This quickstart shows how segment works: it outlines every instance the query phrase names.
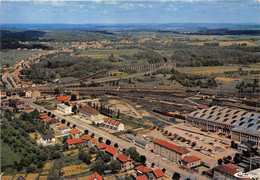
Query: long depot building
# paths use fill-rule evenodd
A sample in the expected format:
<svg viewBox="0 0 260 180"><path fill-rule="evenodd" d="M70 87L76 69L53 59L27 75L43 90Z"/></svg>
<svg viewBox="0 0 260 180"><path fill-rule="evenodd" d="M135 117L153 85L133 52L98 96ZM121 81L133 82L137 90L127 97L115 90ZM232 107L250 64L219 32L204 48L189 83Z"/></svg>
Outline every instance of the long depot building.
<svg viewBox="0 0 260 180"><path fill-rule="evenodd" d="M239 109L232 109L224 107L213 106L207 109L198 110L191 113L186 116L186 123L199 128L215 131L221 132L226 134L231 135L232 140L243 142L241 141L251 141L255 142L257 146L260 146L260 114Z"/></svg>

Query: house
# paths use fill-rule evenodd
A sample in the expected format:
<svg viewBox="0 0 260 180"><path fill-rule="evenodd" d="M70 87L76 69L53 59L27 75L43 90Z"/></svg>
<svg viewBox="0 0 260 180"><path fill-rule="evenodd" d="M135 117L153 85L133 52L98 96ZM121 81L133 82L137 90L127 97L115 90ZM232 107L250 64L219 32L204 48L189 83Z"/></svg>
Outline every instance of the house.
<svg viewBox="0 0 260 180"><path fill-rule="evenodd" d="M146 176L147 175L143 175L136 177L136 180L148 180Z"/></svg>
<svg viewBox="0 0 260 180"><path fill-rule="evenodd" d="M100 120L100 113L96 110L89 106L84 106L80 108L79 111L79 115L84 117L84 118L88 119L92 121L96 121Z"/></svg>
<svg viewBox="0 0 260 180"><path fill-rule="evenodd" d="M148 179L152 179L150 177L151 173L149 172L152 172L152 169L148 168L147 166L142 165L135 167L137 177L138 176L145 175L147 179L148 176ZM154 178L155 180L155 177Z"/></svg>
<svg viewBox="0 0 260 180"><path fill-rule="evenodd" d="M201 158L194 156L185 156L182 160L182 165L188 169L193 168L191 167L197 166L201 164Z"/></svg>
<svg viewBox="0 0 260 180"><path fill-rule="evenodd" d="M82 145L83 142L81 138L77 138L75 139L71 139L67 140L67 145L68 143L69 148L73 148L77 146Z"/></svg>
<svg viewBox="0 0 260 180"><path fill-rule="evenodd" d="M108 145L104 143L99 143L101 144L97 144L96 147L98 151L103 150L105 150L108 146Z"/></svg>
<svg viewBox="0 0 260 180"><path fill-rule="evenodd" d="M62 125L58 127L57 131L62 134L69 133L70 131L70 129L66 126Z"/></svg>
<svg viewBox="0 0 260 180"><path fill-rule="evenodd" d="M56 127L57 125L60 121L58 119L52 118L52 119L48 121L48 124L52 126L52 127Z"/></svg>
<svg viewBox="0 0 260 180"><path fill-rule="evenodd" d="M163 157L178 164L181 164L181 160L186 156L189 156L190 154L190 152L188 150L181 147L175 145L171 143L161 139L158 139L153 142L154 144L154 153L158 154Z"/></svg>
<svg viewBox="0 0 260 180"><path fill-rule="evenodd" d="M96 172L95 172L90 176L89 180L103 180L102 176L100 175Z"/></svg>
<svg viewBox="0 0 260 180"><path fill-rule="evenodd" d="M82 133L83 132L75 128L74 128L70 131L70 135L72 139L79 138Z"/></svg>
<svg viewBox="0 0 260 180"><path fill-rule="evenodd" d="M112 146L108 146L105 150L105 152L112 156L113 159L115 160L118 154L118 150L119 152L118 148L116 148Z"/></svg>
<svg viewBox="0 0 260 180"><path fill-rule="evenodd" d="M61 104L65 102L68 102L70 98L70 96L59 96L57 97L52 101L54 106L58 106L56 105Z"/></svg>
<svg viewBox="0 0 260 180"><path fill-rule="evenodd" d="M164 176L164 174L162 170L161 169L157 169L153 171L152 172L156 178L157 179L163 178Z"/></svg>
<svg viewBox="0 0 260 180"><path fill-rule="evenodd" d="M131 156L127 156L123 154L118 154L120 155L116 155L118 156L116 157L121 164L121 169L122 171L126 171L130 169L134 168L134 161L129 157Z"/></svg>
<svg viewBox="0 0 260 180"><path fill-rule="evenodd" d="M249 180L251 178L240 178L235 176L235 174L239 173L239 171L237 171L237 169L238 167L234 165L230 164L226 164L224 165L220 165L216 167L213 168L213 179L216 180L220 180L218 179L225 180L241 180L241 179L245 180Z"/></svg>
<svg viewBox="0 0 260 180"><path fill-rule="evenodd" d="M46 144L53 143L57 142L55 140L55 136L52 134L48 134L50 135L42 135L41 138L41 144Z"/></svg>
<svg viewBox="0 0 260 180"><path fill-rule="evenodd" d="M123 131L125 130L124 128L124 124L118 121L113 120L109 119L105 119L104 122L103 121L105 127L113 130L119 131Z"/></svg>
<svg viewBox="0 0 260 180"><path fill-rule="evenodd" d="M29 89L30 90L25 91L25 97L34 99L35 100L39 97L41 96L41 92L37 90L33 90Z"/></svg>
<svg viewBox="0 0 260 180"><path fill-rule="evenodd" d="M126 135L125 136L126 140L130 142L132 142L137 145L145 149L151 146L149 142L148 144L148 142L137 137L129 134L128 134Z"/></svg>
<svg viewBox="0 0 260 180"><path fill-rule="evenodd" d="M91 139L88 143L88 147L95 147L98 143L98 139L96 138Z"/></svg>
<svg viewBox="0 0 260 180"><path fill-rule="evenodd" d="M5 91L1 91L1 99L8 97L7 96L6 92Z"/></svg>
<svg viewBox="0 0 260 180"><path fill-rule="evenodd" d="M72 107L70 106L68 106L64 104L57 104L57 109L65 114L72 114Z"/></svg>

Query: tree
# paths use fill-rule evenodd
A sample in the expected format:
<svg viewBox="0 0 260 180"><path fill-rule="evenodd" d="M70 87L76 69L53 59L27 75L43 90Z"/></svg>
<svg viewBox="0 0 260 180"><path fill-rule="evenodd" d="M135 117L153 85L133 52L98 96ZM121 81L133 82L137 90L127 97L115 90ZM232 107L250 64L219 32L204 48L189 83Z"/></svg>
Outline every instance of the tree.
<svg viewBox="0 0 260 180"><path fill-rule="evenodd" d="M49 112L47 114L48 116L52 116L50 115L53 113Z"/></svg>
<svg viewBox="0 0 260 180"><path fill-rule="evenodd" d="M102 143L103 139L102 137L99 137L98 140L99 143Z"/></svg>
<svg viewBox="0 0 260 180"><path fill-rule="evenodd" d="M232 160L232 157L231 156L227 156L228 161L229 160Z"/></svg>
<svg viewBox="0 0 260 180"><path fill-rule="evenodd" d="M71 101L76 101L77 100L77 96L75 94L71 94L70 102Z"/></svg>
<svg viewBox="0 0 260 180"><path fill-rule="evenodd" d="M143 164L145 164L146 160L146 156L142 155L140 157L140 162Z"/></svg>
<svg viewBox="0 0 260 180"><path fill-rule="evenodd" d="M76 126L74 123L73 128L73 129L77 127Z"/></svg>
<svg viewBox="0 0 260 180"><path fill-rule="evenodd" d="M111 142L108 138L106 141L107 146L108 145L112 144L111 143Z"/></svg>
<svg viewBox="0 0 260 180"><path fill-rule="evenodd" d="M67 122L67 126L70 126L70 122Z"/></svg>
<svg viewBox="0 0 260 180"><path fill-rule="evenodd" d="M175 172L172 177L173 180L179 180L181 177L179 173Z"/></svg>
<svg viewBox="0 0 260 180"><path fill-rule="evenodd" d="M60 94L60 90L57 88L55 88L54 91L54 95L59 95Z"/></svg>
<svg viewBox="0 0 260 180"><path fill-rule="evenodd" d="M218 159L218 165L220 165L224 162L223 161L222 159Z"/></svg>
<svg viewBox="0 0 260 180"><path fill-rule="evenodd" d="M95 148L93 147L92 146L89 150L90 153L93 154L95 153Z"/></svg>
<svg viewBox="0 0 260 180"><path fill-rule="evenodd" d="M51 114L53 115L50 117L55 118L56 117L55 114Z"/></svg>
<svg viewBox="0 0 260 180"><path fill-rule="evenodd" d="M61 122L63 124L65 124L66 120L64 119L62 119Z"/></svg>
<svg viewBox="0 0 260 180"><path fill-rule="evenodd" d="M194 146L192 147L196 146L196 142L192 142L191 146Z"/></svg>
<svg viewBox="0 0 260 180"><path fill-rule="evenodd" d="M139 162L140 162L140 154L137 152L135 147L131 147L127 149L126 154L126 155L130 155L130 156L134 161Z"/></svg>
<svg viewBox="0 0 260 180"><path fill-rule="evenodd" d="M92 158L90 154L85 152L86 151L83 150L79 151L78 156L78 158L87 164L90 164Z"/></svg>
<svg viewBox="0 0 260 180"><path fill-rule="evenodd" d="M96 161L95 162L91 167L90 170L94 172L96 172L101 175L102 175L107 168L106 163L101 159L99 159Z"/></svg>
<svg viewBox="0 0 260 180"><path fill-rule="evenodd" d="M155 165L155 163L152 163L151 165L152 169Z"/></svg>
<svg viewBox="0 0 260 180"><path fill-rule="evenodd" d="M90 132L86 129L84 132L84 134L88 134Z"/></svg>
<svg viewBox="0 0 260 180"><path fill-rule="evenodd" d="M121 169L121 164L118 160L114 160L110 162L112 163L109 164L110 171L111 170L114 172Z"/></svg>
<svg viewBox="0 0 260 180"><path fill-rule="evenodd" d="M166 169L164 168L163 167L162 172L165 173Z"/></svg>
<svg viewBox="0 0 260 180"><path fill-rule="evenodd" d="M118 148L118 144L116 142L114 145L115 148Z"/></svg>
<svg viewBox="0 0 260 180"><path fill-rule="evenodd" d="M95 134L93 132L91 135L91 138L94 138L95 136Z"/></svg>
<svg viewBox="0 0 260 180"><path fill-rule="evenodd" d="M118 109L117 117L119 120L120 114L120 110Z"/></svg>

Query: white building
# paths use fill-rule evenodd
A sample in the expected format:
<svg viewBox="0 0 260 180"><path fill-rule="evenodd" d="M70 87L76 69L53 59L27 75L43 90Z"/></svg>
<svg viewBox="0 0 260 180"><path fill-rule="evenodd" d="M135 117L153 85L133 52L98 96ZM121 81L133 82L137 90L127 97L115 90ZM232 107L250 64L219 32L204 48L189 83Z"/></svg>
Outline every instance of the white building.
<svg viewBox="0 0 260 180"><path fill-rule="evenodd" d="M58 132L62 134L69 133L70 131L70 129L66 126L62 125L58 127L57 130Z"/></svg>
<svg viewBox="0 0 260 180"><path fill-rule="evenodd" d="M57 109L66 114L71 114L72 112L72 107L70 106L68 106L64 104L57 104Z"/></svg>
<svg viewBox="0 0 260 180"><path fill-rule="evenodd" d="M48 135L42 135L41 140L41 144L55 143L56 141L55 140L55 136L52 134Z"/></svg>
<svg viewBox="0 0 260 180"><path fill-rule="evenodd" d="M37 90L30 90L30 89L25 92L25 97L34 99L35 100L39 97L41 96L41 92Z"/></svg>
<svg viewBox="0 0 260 180"><path fill-rule="evenodd" d="M109 119L105 119L103 123L104 123L105 127L113 130L120 131L124 131L125 129L124 128L124 124L119 122L120 121L117 121Z"/></svg>

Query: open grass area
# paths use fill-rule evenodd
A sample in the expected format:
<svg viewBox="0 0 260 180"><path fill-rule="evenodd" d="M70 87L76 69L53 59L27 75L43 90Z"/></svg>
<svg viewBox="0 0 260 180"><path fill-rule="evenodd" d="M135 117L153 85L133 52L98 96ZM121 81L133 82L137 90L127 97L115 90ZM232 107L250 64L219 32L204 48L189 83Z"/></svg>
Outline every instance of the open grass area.
<svg viewBox="0 0 260 180"><path fill-rule="evenodd" d="M177 69L181 71L182 72L192 74L204 74L219 73L223 73L225 71L236 71L239 69L237 68L241 68L245 71L256 70L260 70L260 63L256 63L258 64L252 64L245 67L241 65L235 65L217 66L212 66L194 67L182 67Z"/></svg>
<svg viewBox="0 0 260 180"><path fill-rule="evenodd" d="M61 172L62 172L64 177L67 176L69 176L82 173L89 171L89 166L84 163L82 163L77 165L73 165L67 166L62 168Z"/></svg>

